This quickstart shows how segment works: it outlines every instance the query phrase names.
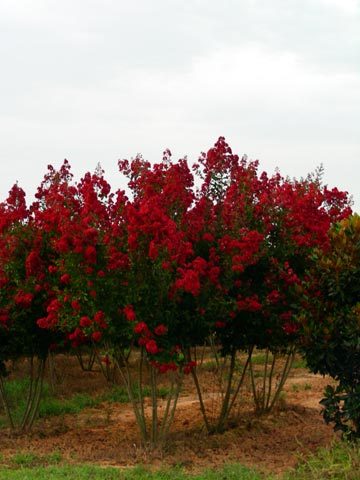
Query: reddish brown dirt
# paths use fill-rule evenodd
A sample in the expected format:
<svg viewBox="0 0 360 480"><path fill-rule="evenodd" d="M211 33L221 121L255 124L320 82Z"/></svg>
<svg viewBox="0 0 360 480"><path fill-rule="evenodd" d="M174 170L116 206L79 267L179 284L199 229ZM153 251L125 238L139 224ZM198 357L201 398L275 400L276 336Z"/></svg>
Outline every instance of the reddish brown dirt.
<svg viewBox="0 0 360 480"><path fill-rule="evenodd" d="M96 408L86 409L77 415L67 415L39 420L30 436L11 437L4 430L0 431L0 449L5 463L14 454L20 452L33 452L44 456L57 450L67 462L89 462L104 465L131 466L140 463L155 467L169 465L181 465L191 472L205 468L219 466L227 462L237 462L263 470L279 473L296 465L301 455L312 453L319 447L329 445L334 439L332 428L325 425L320 414L319 401L328 379L310 374L304 369L293 369L278 407L270 414L259 417L254 413L249 392L244 392L238 411L239 415L236 424L223 434L207 435L203 427L199 406L191 378L187 376L168 443L163 449L151 453L141 445L130 404L103 403ZM85 373L79 370L76 359L64 357L58 360L58 371L64 373L64 381L57 388L60 395L67 396L76 392L87 392L95 395L104 392L108 387L102 375L98 372ZM216 404L210 393L215 383L211 372L204 372L202 382L207 388L206 403L210 410Z"/></svg>

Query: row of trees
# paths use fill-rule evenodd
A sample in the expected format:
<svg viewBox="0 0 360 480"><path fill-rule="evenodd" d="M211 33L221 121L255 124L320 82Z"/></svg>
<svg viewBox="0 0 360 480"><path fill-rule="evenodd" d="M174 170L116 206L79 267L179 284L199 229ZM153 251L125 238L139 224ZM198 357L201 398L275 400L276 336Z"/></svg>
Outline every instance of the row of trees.
<svg viewBox="0 0 360 480"><path fill-rule="evenodd" d="M161 162L153 165L139 157L119 162L119 172L127 178L129 197L121 189L113 193L100 167L92 174L88 173L78 182L74 182L68 161L57 171L50 166L30 206L26 205L24 193L16 184L0 208L0 391L10 424L15 427L6 400L3 378L6 374L7 360L27 356L34 366L28 404L21 426L24 430L32 424L40 397L45 361L49 351L91 344L101 347L117 366L128 392L143 440L155 443L166 437L172 421L184 374L192 373L199 396L200 405L208 431L222 431L226 426L246 373L251 376L257 409L265 412L273 406L289 370L296 349L300 347L308 352L312 369L324 372L322 356L330 341L329 315L323 313L339 303L331 283L339 266L332 254L339 231L328 235L331 226L348 217L351 211L346 193L322 186L320 175L311 175L304 179L296 180L259 172L257 163L235 155L221 136L216 144L190 170L186 158L173 162L170 151L165 151ZM228 363L222 405L215 420L209 417L198 376L194 347L209 342ZM251 359L254 348L266 349L269 363L261 390L255 384ZM171 379L170 393L161 419L157 403L157 376L166 373ZM273 391L271 371L279 353L288 356L278 389ZM145 416L143 387L145 377L150 379L152 408L150 424ZM236 361L238 352L246 352L247 358L239 376ZM136 355L137 375L129 366Z"/></svg>

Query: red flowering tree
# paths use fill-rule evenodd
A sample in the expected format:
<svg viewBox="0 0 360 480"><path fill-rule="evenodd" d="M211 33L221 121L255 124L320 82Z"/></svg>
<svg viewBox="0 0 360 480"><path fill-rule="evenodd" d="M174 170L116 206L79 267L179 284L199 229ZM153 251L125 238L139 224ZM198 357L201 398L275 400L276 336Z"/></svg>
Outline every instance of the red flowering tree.
<svg viewBox="0 0 360 480"><path fill-rule="evenodd" d="M266 293L263 312L267 325L264 338L259 340L258 347L266 349L266 359L262 379L256 383L250 361L250 370L256 407L259 412L269 411L275 404L288 375L300 340L300 324L297 318L298 311L308 302L309 292L303 288L303 281L311 264L314 249L325 250L328 244L328 231L333 223L347 216L351 211L347 194L336 189L330 190L321 184L321 171L299 181L281 178L277 174L276 183L271 190L273 206L272 222L268 240L270 263L268 272L265 277ZM276 383L272 378L278 356L286 353L286 360ZM271 390L275 387L273 394Z"/></svg>
<svg viewBox="0 0 360 480"><path fill-rule="evenodd" d="M94 174L87 173L77 184L73 182L69 164L66 161L58 172L51 167L37 193L38 202L34 208L36 221L49 236L49 242L54 253L54 262L49 268L52 274L54 297L47 310L47 315L37 321L42 328L63 331L69 343L75 350L81 361L80 348L85 345L92 347L103 368L99 353L102 348L110 349L107 340L121 348L129 348L129 336L125 334L129 329L121 313L123 303L122 288L124 283L122 273L127 267L127 256L122 251L121 225L119 225L119 211L125 200L124 192L111 193L110 185L104 180L103 171L98 167ZM124 327L121 338L113 336L119 332L110 327L109 319L119 319L123 319ZM105 364L104 373L108 370Z"/></svg>
<svg viewBox="0 0 360 480"><path fill-rule="evenodd" d="M197 228L196 249L207 264L206 281L203 285L199 308L207 318L211 325L211 338L219 373L223 376L219 380L222 390L221 400L217 418L211 419L207 411L196 367L191 369L199 395L201 409L208 431L220 431L224 429L245 377L253 349L256 344L259 331L263 329L262 312L262 298L264 294L264 276L268 268L268 248L266 240L271 224L271 204L268 199L270 183L266 176L258 177L256 162L250 162L233 154L223 138L220 138L213 148L206 154L202 155L196 169L202 181L192 219ZM247 358L239 376L237 366L239 350L247 353ZM230 366L226 369L220 366L220 357ZM187 357L192 360L190 348Z"/></svg>
<svg viewBox="0 0 360 480"><path fill-rule="evenodd" d="M350 213L346 194L323 188L317 178L311 177L301 181L292 181L282 178L278 173L271 177L258 173L258 163L234 155L224 139L220 138L213 148L201 157L197 170L203 180L196 208L202 211L203 222L197 221L199 230L195 248L202 252L203 259L212 263L212 268L216 268L216 287L208 298L206 313L213 323L214 338L223 358L230 357L218 419L213 422L208 418L194 367L193 372L206 425L209 430L223 430L249 367L257 411L268 411L275 403L287 377L295 351L299 327L296 321L296 313L306 299L306 293L301 290L301 279L305 274L309 259L313 248L326 245L327 232L332 222ZM251 357L255 347L266 350L264 372L261 383L256 383ZM277 385L274 380L275 364L278 357L284 354L288 355ZM247 357L240 375L235 376L238 351L247 352Z"/></svg>
<svg viewBox="0 0 360 480"><path fill-rule="evenodd" d="M186 230L188 213L194 199L193 186L193 177L184 159L173 164L170 152L166 151L162 162L153 166L139 157L130 162L124 161L119 162L120 170L128 177L133 199L125 205L127 245L129 268L127 279L127 300L123 313L132 329L134 345L140 348L139 370L137 377L131 377L129 369L130 365L125 357L120 358L119 365L125 368L123 376L144 439L154 444L166 437L173 418L181 386L183 373L189 371L182 352L184 344L196 341L196 322L189 322L186 313L188 309L177 297L176 292L179 287L179 282L188 289L198 289L196 274L191 277L187 274L189 261L193 260L193 249ZM169 373L171 380L170 390L162 419L158 419L157 387L159 374ZM149 378L152 392L151 425L147 423L143 400L143 385L145 376Z"/></svg>
<svg viewBox="0 0 360 480"><path fill-rule="evenodd" d="M50 346L58 340L58 335L41 329L38 325L38 319L46 313L47 307L52 297L52 291L49 285L49 277L48 266L52 261L46 238L41 230L37 228L31 213L26 207L25 200L25 194L16 184L10 192L9 198L0 205L0 343L0 393L11 430L26 430L30 429L36 417L41 395L45 363ZM25 410L19 424L15 423L6 393L6 387L4 383L4 377L7 373L6 360L19 358L28 358L29 372L29 392Z"/></svg>

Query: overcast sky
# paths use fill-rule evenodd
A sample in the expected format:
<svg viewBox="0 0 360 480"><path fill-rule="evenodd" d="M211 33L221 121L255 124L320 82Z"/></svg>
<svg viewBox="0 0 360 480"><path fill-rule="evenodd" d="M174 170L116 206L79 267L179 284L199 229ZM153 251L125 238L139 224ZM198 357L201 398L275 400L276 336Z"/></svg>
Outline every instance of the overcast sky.
<svg viewBox="0 0 360 480"><path fill-rule="evenodd" d="M118 188L117 159L134 157L138 152L151 161L160 160L163 149L169 147L176 158L186 155L193 162L201 151L207 151L221 134L225 137L235 152L259 159L261 168L272 173L277 166L284 175L304 176L322 163L325 168L325 183L347 190L354 196L355 210L360 211L360 0L351 0L158 0L0 0L0 200L4 198L16 179L31 197L50 163L57 167L67 157L77 177L101 163L111 184Z"/></svg>

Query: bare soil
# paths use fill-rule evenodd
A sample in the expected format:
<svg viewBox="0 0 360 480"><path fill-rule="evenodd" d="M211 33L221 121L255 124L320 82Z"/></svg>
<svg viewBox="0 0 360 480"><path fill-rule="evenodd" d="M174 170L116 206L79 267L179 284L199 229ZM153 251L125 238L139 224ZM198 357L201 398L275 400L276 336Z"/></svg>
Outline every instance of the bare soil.
<svg viewBox="0 0 360 480"><path fill-rule="evenodd" d="M164 448L153 452L141 446L138 431L130 404L104 402L95 408L88 408L75 415L66 415L38 420L31 434L13 437L5 430L0 430L0 448L3 464L16 453L31 452L42 456L59 451L64 461L72 463L91 463L124 467L141 463L155 468L179 465L192 472L207 468L218 467L225 463L236 462L249 466L253 466L265 472L280 473L296 465L300 457L305 457L319 448L330 445L335 437L332 427L324 424L319 403L325 386L331 381L327 378L313 375L303 368L295 368L290 374L278 406L270 414L259 416L255 414L249 390L245 390L241 396L236 422L223 434L208 435L204 429L196 393L190 376L186 377L170 436ZM55 361L63 382L56 386L58 395L65 397L84 392L93 395L100 395L110 388L100 371L92 372L82 372L75 357L61 356ZM202 377L207 407L216 409L216 402L212 392L214 382L213 373L205 370ZM17 368L20 375L24 367L20 364Z"/></svg>

